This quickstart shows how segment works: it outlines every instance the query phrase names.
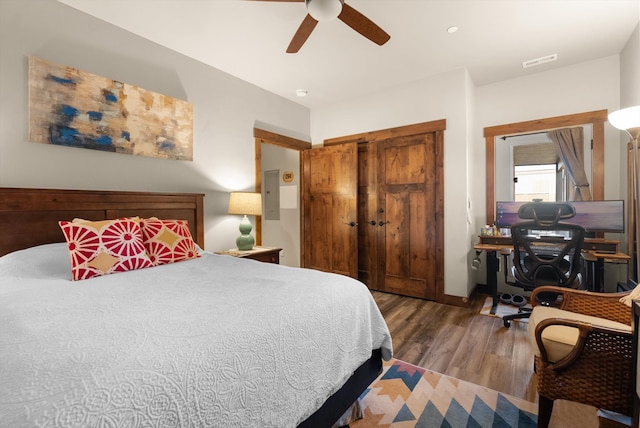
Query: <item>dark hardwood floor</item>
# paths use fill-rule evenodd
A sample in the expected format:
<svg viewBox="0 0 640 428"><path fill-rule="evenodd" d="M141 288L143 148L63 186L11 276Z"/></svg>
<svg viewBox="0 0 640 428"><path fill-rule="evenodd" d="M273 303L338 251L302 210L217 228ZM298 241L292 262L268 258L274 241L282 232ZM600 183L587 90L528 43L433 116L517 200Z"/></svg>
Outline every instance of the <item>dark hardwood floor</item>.
<svg viewBox="0 0 640 428"><path fill-rule="evenodd" d="M526 322L513 322L509 329L503 327L502 319L478 314L487 296L483 294L472 296L469 308L456 307L419 299L371 291L388 325L393 339L394 357L431 370L480 385L536 403L537 398L533 368L533 352L529 342Z"/></svg>

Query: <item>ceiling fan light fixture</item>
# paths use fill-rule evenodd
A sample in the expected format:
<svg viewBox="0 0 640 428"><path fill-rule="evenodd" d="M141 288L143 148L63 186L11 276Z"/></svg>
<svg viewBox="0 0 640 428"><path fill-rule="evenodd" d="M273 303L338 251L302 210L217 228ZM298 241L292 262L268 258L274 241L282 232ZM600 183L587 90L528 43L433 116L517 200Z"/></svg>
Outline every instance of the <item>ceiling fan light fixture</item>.
<svg viewBox="0 0 640 428"><path fill-rule="evenodd" d="M341 13L343 0L305 0L305 2L309 15L319 22L335 19Z"/></svg>

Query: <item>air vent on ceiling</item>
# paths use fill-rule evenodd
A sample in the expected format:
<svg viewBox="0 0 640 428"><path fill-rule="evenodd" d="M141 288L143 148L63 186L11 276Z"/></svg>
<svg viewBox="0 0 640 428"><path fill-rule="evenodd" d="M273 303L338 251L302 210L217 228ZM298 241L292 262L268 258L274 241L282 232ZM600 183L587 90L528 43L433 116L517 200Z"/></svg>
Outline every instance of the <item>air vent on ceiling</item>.
<svg viewBox="0 0 640 428"><path fill-rule="evenodd" d="M558 54L552 54L546 56L526 61L522 62L522 64L523 68L527 68L550 62L557 60L558 56Z"/></svg>

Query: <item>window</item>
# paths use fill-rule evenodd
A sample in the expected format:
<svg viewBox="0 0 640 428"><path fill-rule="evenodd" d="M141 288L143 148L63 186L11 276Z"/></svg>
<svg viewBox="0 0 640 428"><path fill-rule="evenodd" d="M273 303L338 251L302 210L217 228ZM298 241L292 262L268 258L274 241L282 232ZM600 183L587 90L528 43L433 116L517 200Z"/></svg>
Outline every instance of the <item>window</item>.
<svg viewBox="0 0 640 428"><path fill-rule="evenodd" d="M545 164L543 165L520 165L514 166L514 177L515 201L531 201L534 199L540 199L543 201L555 201L557 192L556 178L562 175L557 169L557 164Z"/></svg>

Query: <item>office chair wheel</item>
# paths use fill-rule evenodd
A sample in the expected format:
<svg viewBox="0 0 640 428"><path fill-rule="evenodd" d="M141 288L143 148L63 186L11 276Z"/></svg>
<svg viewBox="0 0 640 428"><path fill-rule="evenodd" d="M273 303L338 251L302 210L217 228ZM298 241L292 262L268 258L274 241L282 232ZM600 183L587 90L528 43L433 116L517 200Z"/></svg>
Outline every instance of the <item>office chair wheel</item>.
<svg viewBox="0 0 640 428"><path fill-rule="evenodd" d="M507 319L503 319L503 324L505 328L510 328L511 322L511 321Z"/></svg>

